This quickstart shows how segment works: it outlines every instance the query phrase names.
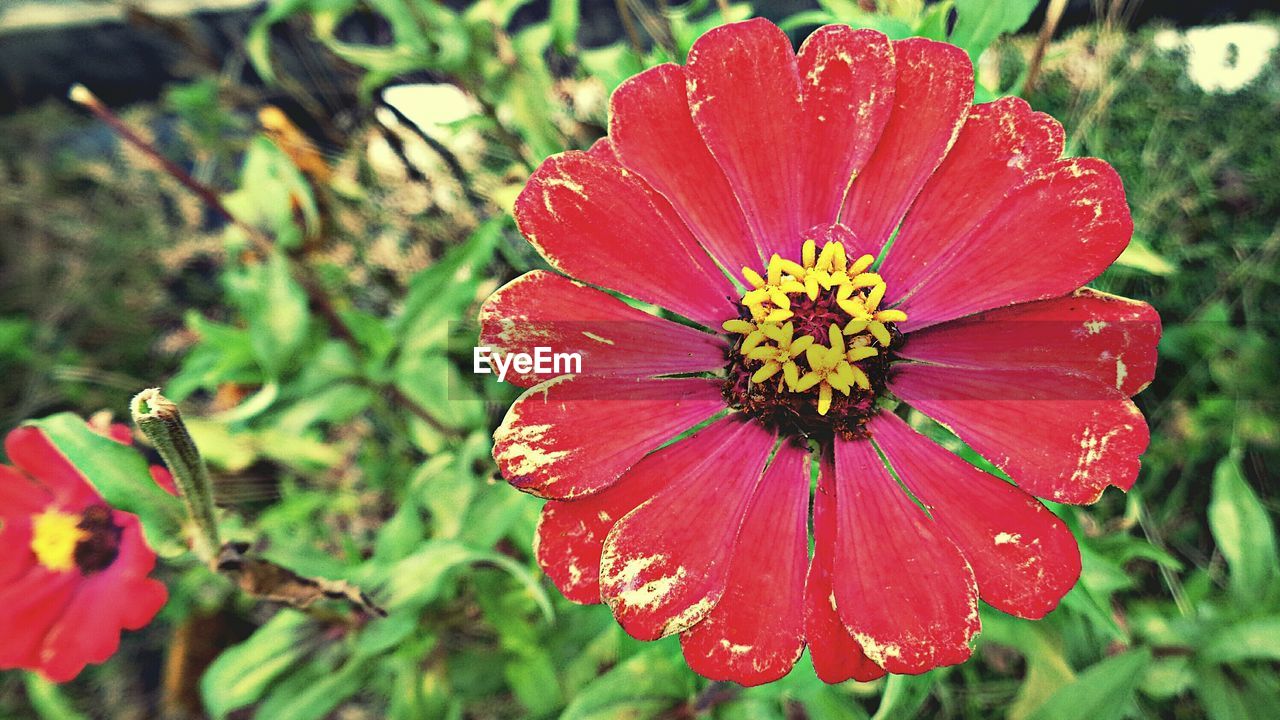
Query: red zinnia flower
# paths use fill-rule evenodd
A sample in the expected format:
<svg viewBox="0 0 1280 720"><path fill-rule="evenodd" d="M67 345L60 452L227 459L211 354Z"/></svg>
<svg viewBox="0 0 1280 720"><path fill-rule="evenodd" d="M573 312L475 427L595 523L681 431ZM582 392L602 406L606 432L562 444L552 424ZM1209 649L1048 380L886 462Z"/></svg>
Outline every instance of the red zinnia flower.
<svg viewBox="0 0 1280 720"><path fill-rule="evenodd" d="M163 584L148 577L157 557L144 541L136 516L110 508L84 478L36 428L24 427L11 431L5 438L5 452L15 467L0 465L0 622L0 669L24 668L38 671L53 682L72 680L88 663L102 663L117 650L121 629L135 630L145 626L165 603L168 592ZM157 481L168 480L168 472L158 467L151 472ZM129 435L112 428L110 436L121 442Z"/></svg>
<svg viewBox="0 0 1280 720"><path fill-rule="evenodd" d="M1061 125L1015 97L972 106L972 64L958 47L918 38L892 42L880 33L831 25L815 32L796 55L778 27L757 19L712 30L694 44L686 66L660 65L625 82L612 97L609 136L587 152L566 152L542 163L514 208L522 232L557 271L684 316L691 324L655 316L561 275L534 270L492 295L481 314L483 342L506 352L530 352L537 346L582 353L581 374L537 384L516 402L495 434L494 459L513 486L548 499L537 533L536 559L569 600L608 603L626 632L645 640L679 632L689 666L705 676L753 685L783 676L808 644L818 676L829 682L922 671L967 660L978 625L978 600L1021 617L1038 618L1054 608L1080 574L1080 555L1068 528L1033 496L1069 503L1093 503L1108 485L1130 488L1149 437L1145 421L1130 398L1153 378L1159 317L1142 303L1080 288L1108 266L1129 242L1132 226L1119 176L1100 159L1064 159ZM1010 476L1016 485L981 471L919 433L886 407L895 399L939 422ZM821 466L812 500L813 557L808 558L811 462ZM727 416L675 442L685 431L728 409ZM514 379L526 387L540 380L526 371Z"/></svg>

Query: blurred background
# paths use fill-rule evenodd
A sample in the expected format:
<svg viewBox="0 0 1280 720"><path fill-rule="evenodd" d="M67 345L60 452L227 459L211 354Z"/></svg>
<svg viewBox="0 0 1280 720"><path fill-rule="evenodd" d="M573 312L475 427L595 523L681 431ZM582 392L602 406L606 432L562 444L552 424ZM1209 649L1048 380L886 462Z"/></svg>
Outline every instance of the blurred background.
<svg viewBox="0 0 1280 720"><path fill-rule="evenodd" d="M195 564L161 566L172 600L147 629L126 635L118 656L60 687L19 671L0 672L0 717L27 718L824 718L1276 718L1280 702L1280 583L1274 527L1280 447L1280 261L1280 7L1266 1L1192 2L1117 0L762 0L758 3L619 0L149 0L3 0L0 4L0 430L61 410L126 417L131 394L156 384L181 403L213 472L227 530L297 572L361 583L392 614L369 623L337 605L302 612L250 600ZM1153 430L1137 486L1086 508L1054 506L1082 542L1083 577L1056 612L1034 624L983 608L983 631L971 662L925 675L825 687L804 658L785 680L752 690L700 679L683 666L675 638L644 645L625 636L604 608L570 605L541 576L529 552L540 502L496 479L488 439L515 393L469 374L477 305L495 287L542 263L515 231L509 208L531 170L548 154L588 146L605 131L608 93L628 75L683 55L706 28L758 14L780 23L796 42L829 21L954 41L974 57L981 100L1017 93L1065 124L1069 154L1105 157L1124 177L1137 228L1132 246L1095 286L1152 303L1165 321L1157 379L1137 400ZM188 175L188 186L66 97L72 83L83 83L134 132ZM228 218L190 187L218 196Z"/></svg>

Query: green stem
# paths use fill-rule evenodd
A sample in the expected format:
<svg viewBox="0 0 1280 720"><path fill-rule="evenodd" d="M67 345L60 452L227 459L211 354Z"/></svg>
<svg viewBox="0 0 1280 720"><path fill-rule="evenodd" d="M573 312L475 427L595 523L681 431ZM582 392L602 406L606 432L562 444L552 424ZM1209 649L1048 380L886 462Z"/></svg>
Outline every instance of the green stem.
<svg viewBox="0 0 1280 720"><path fill-rule="evenodd" d="M131 402L131 411L134 422L152 442L171 473L190 520L196 527L198 533L195 551L204 562L213 562L221 545L215 518L212 489L207 468L182 419L176 404L161 395L158 388L151 388L138 393Z"/></svg>

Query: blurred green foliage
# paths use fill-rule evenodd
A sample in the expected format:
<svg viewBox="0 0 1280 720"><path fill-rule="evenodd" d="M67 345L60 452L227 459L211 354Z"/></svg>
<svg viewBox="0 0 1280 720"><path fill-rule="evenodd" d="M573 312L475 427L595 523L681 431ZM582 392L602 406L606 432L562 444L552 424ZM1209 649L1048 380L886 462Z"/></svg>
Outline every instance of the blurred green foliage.
<svg viewBox="0 0 1280 720"><path fill-rule="evenodd" d="M24 418L58 409L123 408L130 392L157 382L195 414L190 427L219 480L226 536L254 543L266 557L302 574L348 580L369 590L390 614L371 621L330 607L303 612L254 604L205 568L180 560L163 570L173 596L160 621L127 641L121 656L64 689L10 673L0 678L0 712L51 718L134 716L139 696L157 713L270 718L818 718L1269 718L1280 705L1280 584L1274 524L1280 376L1276 363L1280 233L1280 71L1271 66L1249 89L1230 96L1206 94L1186 80L1180 53L1155 51L1148 32L1084 29L1051 46L1031 103L1064 121L1072 153L1106 157L1125 178L1137 228L1135 244L1097 286L1152 302L1166 323L1158 379L1138 400L1152 426L1152 444L1136 487L1089 508L1055 507L1082 542L1082 580L1048 619L1029 623L986 609L974 660L924 675L829 687L816 680L805 658L782 682L746 690L700 679L685 667L675 638L644 645L624 635L605 608L570 605L540 576L530 550L540 502L496 480L488 438L514 393L467 374L477 304L500 283L538 264L510 223L507 207L529 170L548 154L589 145L603 130L606 93L628 76L659 62L680 61L695 37L716 24L752 15L749 4L713 5L705 0L659 9L620 1L634 34L599 48L579 45L583 12L576 0L552 0L543 18L530 21L523 0L479 0L462 7L408 0L274 0L246 37L246 56L262 78L288 86L276 63L278 30L300 26L344 69L355 68L363 103L394 78L427 78L456 85L476 101L473 116L439 129L439 143L457 162L427 171L428 207L402 213L404 181L379 173L371 150L381 137L367 113L323 158L344 180L320 181L282 144L250 130L245 114L229 107L234 81L207 76L173 88L165 103L181 131L173 147L230 189L225 204L251 229L210 226L200 211L154 201L114 208L112 198L182 194L126 157L104 172L68 156L49 173L16 172L23 160L1 162L0 218L81 265L94 283L52 314L41 294L15 295L0 306L0 355L5 397L24 397L23 377L43 391L18 405ZM853 0L825 0L780 23L799 41L814 25L835 22L954 41L979 62L980 101L1022 87L1032 42L1001 37L1023 26L1036 3L1025 0L897 0L872 13ZM99 245L119 239L143 258L158 257L178 233L205 240L202 249L167 264L150 258L133 268L100 255ZM123 488L141 471L106 450L83 461ZM81 426L57 415L42 422L66 450L96 442ZM12 120L0 144L15 159L40 122ZM137 509L159 537L174 535L165 501ZM344 27L373 19L387 41L352 41ZM375 258L374 240L391 237L409 270ZM105 307L137 321L75 320L76 309ZM168 326L173 351L155 358L154 328ZM29 259L21 266L37 289L50 267ZM131 699L97 703L98 687L123 688ZM40 225L29 207L40 207L72 230ZM411 263L412 247L430 246L430 262ZM88 227L95 242L60 243ZM138 505L126 492L112 491L122 508Z"/></svg>

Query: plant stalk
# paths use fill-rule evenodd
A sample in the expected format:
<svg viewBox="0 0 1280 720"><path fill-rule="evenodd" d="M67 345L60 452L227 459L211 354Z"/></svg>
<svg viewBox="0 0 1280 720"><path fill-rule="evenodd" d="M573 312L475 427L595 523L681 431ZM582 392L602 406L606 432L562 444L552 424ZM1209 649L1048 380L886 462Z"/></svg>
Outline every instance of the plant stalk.
<svg viewBox="0 0 1280 720"><path fill-rule="evenodd" d="M189 520L197 530L195 550L202 561L213 564L221 546L215 515L212 489L207 468L182 419L176 404L161 395L158 388L151 388L138 393L131 402L131 413L134 422L150 440L171 472L180 497L186 508Z"/></svg>

